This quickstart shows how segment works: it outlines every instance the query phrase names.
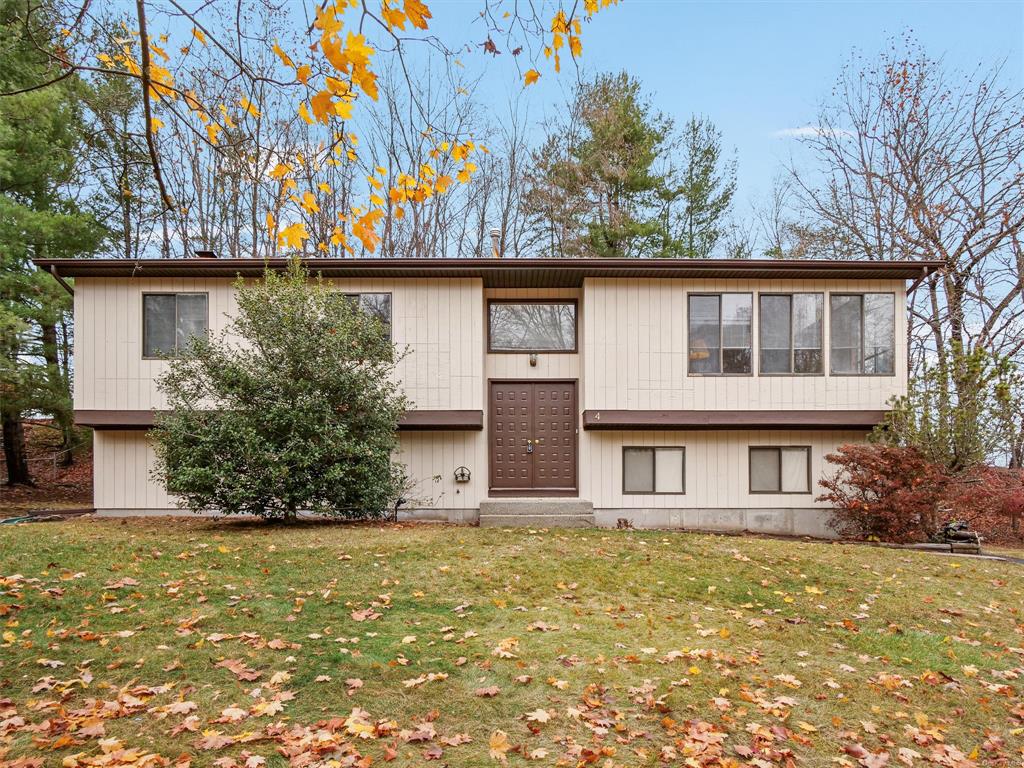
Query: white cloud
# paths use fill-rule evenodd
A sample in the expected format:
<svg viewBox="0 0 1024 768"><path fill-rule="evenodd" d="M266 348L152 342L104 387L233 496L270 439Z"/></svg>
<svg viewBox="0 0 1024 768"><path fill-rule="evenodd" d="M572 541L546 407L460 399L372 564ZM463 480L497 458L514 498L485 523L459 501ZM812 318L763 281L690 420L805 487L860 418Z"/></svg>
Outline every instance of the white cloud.
<svg viewBox="0 0 1024 768"><path fill-rule="evenodd" d="M829 129L814 125L805 125L807 126L796 127L779 130L774 132L773 136L777 138L803 138L827 135L842 136L850 136L853 132L842 129Z"/></svg>

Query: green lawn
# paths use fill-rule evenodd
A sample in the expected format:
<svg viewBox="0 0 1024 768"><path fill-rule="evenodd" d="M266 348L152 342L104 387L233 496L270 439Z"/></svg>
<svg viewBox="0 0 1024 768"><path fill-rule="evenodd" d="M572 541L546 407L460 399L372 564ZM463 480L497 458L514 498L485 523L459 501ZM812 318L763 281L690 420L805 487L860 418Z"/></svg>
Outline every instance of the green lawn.
<svg viewBox="0 0 1024 768"><path fill-rule="evenodd" d="M0 765L135 765L297 766L408 765L495 766L499 763L576 766L1019 765L1024 756L1024 566L868 547L639 531L520 531L432 526L299 525L291 528L205 521L79 521L0 527Z"/></svg>

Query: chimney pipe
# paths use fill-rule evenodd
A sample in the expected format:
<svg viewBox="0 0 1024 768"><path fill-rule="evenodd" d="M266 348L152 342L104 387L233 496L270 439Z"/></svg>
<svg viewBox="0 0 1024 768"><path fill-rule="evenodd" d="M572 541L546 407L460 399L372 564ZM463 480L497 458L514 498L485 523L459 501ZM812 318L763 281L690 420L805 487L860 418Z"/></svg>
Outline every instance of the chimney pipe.
<svg viewBox="0 0 1024 768"><path fill-rule="evenodd" d="M497 228L492 228L490 231L492 258L501 258L502 254L500 250L500 243L501 231Z"/></svg>

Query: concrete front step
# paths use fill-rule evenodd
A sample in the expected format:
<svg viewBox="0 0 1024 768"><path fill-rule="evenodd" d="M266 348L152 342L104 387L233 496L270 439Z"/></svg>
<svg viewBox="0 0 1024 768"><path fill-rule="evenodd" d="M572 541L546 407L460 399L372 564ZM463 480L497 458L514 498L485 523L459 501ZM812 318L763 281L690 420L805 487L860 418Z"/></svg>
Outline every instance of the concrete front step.
<svg viewBox="0 0 1024 768"><path fill-rule="evenodd" d="M570 515L564 514L550 515L516 514L512 515L496 514L481 514L479 520L480 527L507 527L530 528L578 528L595 527L594 515Z"/></svg>
<svg viewBox="0 0 1024 768"><path fill-rule="evenodd" d="M500 498L481 501L479 523L481 527L594 527L595 523L592 503L575 498Z"/></svg>
<svg viewBox="0 0 1024 768"><path fill-rule="evenodd" d="M534 514L555 515L593 515L593 506L591 502L572 497L563 498L551 497L542 498L536 497L518 497L516 498L490 498L482 500L480 504L480 515L494 514L505 515Z"/></svg>

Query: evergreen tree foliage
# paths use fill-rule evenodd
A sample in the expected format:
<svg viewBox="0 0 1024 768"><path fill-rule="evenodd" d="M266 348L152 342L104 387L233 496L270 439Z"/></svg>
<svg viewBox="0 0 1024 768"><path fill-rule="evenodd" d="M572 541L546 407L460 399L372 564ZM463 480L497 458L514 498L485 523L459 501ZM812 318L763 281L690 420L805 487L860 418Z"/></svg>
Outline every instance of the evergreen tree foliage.
<svg viewBox="0 0 1024 768"><path fill-rule="evenodd" d="M398 447L397 424L407 405L396 384L395 367L400 357L384 324L321 280L312 281L296 259L284 275L268 271L260 282L236 282L238 313L225 331L212 338L195 339L171 364L159 383L170 409L153 432L158 460L157 477L185 508L291 520L300 512L340 517L371 518L388 515L403 492L405 479L402 467L391 460Z"/></svg>

